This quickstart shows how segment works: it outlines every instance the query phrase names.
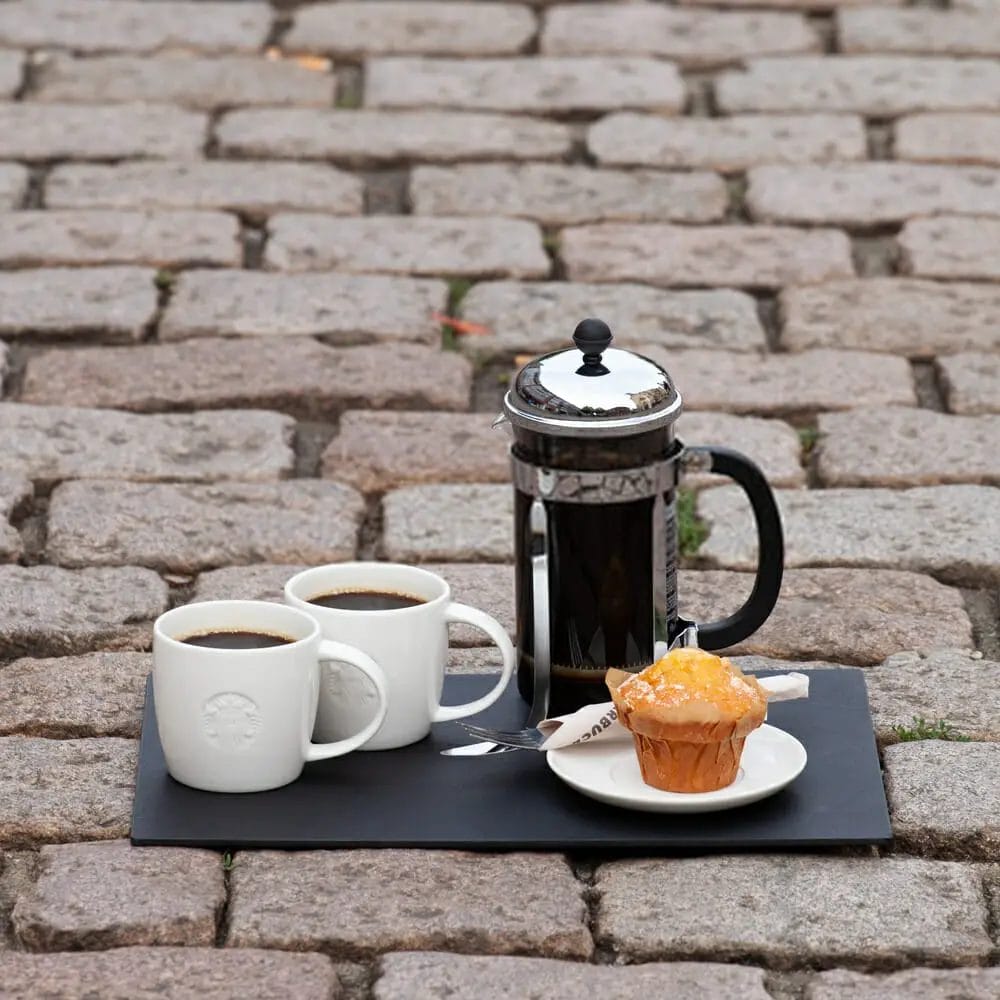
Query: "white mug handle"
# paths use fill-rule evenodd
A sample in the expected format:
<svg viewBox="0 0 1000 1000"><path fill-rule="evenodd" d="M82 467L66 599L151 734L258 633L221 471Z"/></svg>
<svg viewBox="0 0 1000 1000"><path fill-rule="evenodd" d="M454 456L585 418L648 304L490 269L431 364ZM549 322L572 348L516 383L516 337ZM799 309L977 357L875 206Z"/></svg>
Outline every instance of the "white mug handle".
<svg viewBox="0 0 1000 1000"><path fill-rule="evenodd" d="M387 712L388 702L384 673L373 659L355 647L323 638L319 644L317 657L321 662L332 660L346 662L360 670L374 685L380 703L375 718L357 734L335 742L319 744L309 742L306 749L306 761L310 762L341 756L358 748L375 736L384 721Z"/></svg>
<svg viewBox="0 0 1000 1000"><path fill-rule="evenodd" d="M487 634L499 648L503 659L503 666L501 676L498 682L488 694L474 701L462 705L452 706L437 706L432 718L433 722L451 721L475 714L487 708L498 700L506 688L512 676L516 662L515 649L506 631L500 623L482 611L463 604L452 602L446 608L444 614L445 621L449 623L464 623L479 629Z"/></svg>

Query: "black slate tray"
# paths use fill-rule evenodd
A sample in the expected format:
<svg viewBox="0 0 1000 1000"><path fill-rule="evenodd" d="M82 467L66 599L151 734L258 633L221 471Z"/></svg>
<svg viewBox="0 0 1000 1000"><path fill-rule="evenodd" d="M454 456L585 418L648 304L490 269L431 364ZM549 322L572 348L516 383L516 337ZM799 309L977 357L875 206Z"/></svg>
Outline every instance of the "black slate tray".
<svg viewBox="0 0 1000 1000"><path fill-rule="evenodd" d="M568 788L549 771L542 753L523 751L474 758L440 756L440 749L472 741L456 723L442 723L422 742L400 750L356 753L307 766L297 782L270 792L232 795L196 791L174 781L167 772L156 728L151 680L148 684L132 825L132 843L141 845L298 849L368 847L555 850L684 853L718 850L812 848L889 843L891 830L863 674L856 669L810 671L810 699L773 704L767 721L795 735L808 750L807 768L792 785L768 799L733 810L702 814L653 814L623 810L591 800ZM503 728L519 728L527 712L512 684L502 699L474 721ZM446 678L445 702L457 703L475 698L495 681L491 677L459 675Z"/></svg>

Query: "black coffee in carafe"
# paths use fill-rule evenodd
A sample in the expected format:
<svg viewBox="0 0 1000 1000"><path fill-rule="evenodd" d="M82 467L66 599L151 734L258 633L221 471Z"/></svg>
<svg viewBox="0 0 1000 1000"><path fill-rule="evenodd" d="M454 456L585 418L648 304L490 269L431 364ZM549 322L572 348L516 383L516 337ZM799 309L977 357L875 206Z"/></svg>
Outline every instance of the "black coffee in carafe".
<svg viewBox="0 0 1000 1000"><path fill-rule="evenodd" d="M681 397L667 373L650 359L611 347L611 330L600 320L584 320L574 332L575 347L533 360L520 371L504 403L504 417L514 431L511 458L515 492L515 576L519 690L530 704L547 694L546 715L563 714L587 703L610 700L602 678L609 666L637 671L653 662L655 642L672 642L692 624L677 613L675 493L684 466L730 475L745 489L757 518L761 556L753 594L734 616L699 628L700 645L708 649L720 649L750 635L767 617L777 597L782 573L783 543L775 499L758 468L743 456L724 448L687 448L674 437L674 423L681 410Z"/></svg>

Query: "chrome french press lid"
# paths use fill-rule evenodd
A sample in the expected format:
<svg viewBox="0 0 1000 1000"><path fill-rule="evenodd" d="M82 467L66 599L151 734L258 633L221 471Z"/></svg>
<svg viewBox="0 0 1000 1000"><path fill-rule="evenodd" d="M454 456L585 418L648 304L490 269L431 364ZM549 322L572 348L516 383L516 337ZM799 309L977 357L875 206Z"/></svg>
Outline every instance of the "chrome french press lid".
<svg viewBox="0 0 1000 1000"><path fill-rule="evenodd" d="M604 437L632 435L670 424L681 414L682 400L668 373L652 360L629 351L610 347L613 338L610 328L602 320L590 318L579 323L573 334L574 348L554 352L533 360L522 368L504 399L504 415L516 426L555 436Z"/></svg>

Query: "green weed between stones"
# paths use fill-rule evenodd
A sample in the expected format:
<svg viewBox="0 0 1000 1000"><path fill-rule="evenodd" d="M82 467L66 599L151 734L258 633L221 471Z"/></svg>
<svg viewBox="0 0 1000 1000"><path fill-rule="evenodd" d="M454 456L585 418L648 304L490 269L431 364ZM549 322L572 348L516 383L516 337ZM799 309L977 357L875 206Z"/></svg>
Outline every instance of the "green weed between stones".
<svg viewBox="0 0 1000 1000"><path fill-rule="evenodd" d="M696 555L701 545L708 536L709 531L706 525L696 515L696 494L691 490L679 489L677 495L677 508L676 512L678 536L678 542L681 555L685 557L692 557Z"/></svg>
<svg viewBox="0 0 1000 1000"><path fill-rule="evenodd" d="M232 871L234 860L234 854L230 851L225 851L222 856L222 867L224 871Z"/></svg>
<svg viewBox="0 0 1000 1000"><path fill-rule="evenodd" d="M361 107L362 99L360 91L345 88L338 91L335 101L335 107L339 109L357 109Z"/></svg>
<svg viewBox="0 0 1000 1000"><path fill-rule="evenodd" d="M447 316L457 318L461 303L474 284L471 280L463 278L448 279L448 297L446 309ZM459 336L455 329L447 324L441 323L441 345L444 350L458 351Z"/></svg>
<svg viewBox="0 0 1000 1000"><path fill-rule="evenodd" d="M818 428L812 427L804 427L798 429L798 435L804 458L808 459L812 453L821 436Z"/></svg>
<svg viewBox="0 0 1000 1000"><path fill-rule="evenodd" d="M166 291L171 289L176 281L176 275L171 271L164 269L159 269L156 274L154 280L155 287L161 291Z"/></svg>
<svg viewBox="0 0 1000 1000"><path fill-rule="evenodd" d="M544 233L542 240L543 247L550 256L557 256L561 247L561 238L559 233L551 232L549 233Z"/></svg>
<svg viewBox="0 0 1000 1000"><path fill-rule="evenodd" d="M949 723L944 720L938 720L931 722L921 717L914 716L910 726L900 724L892 726L893 730L901 742L929 740L939 740L961 742L969 742L969 737L961 734Z"/></svg>

